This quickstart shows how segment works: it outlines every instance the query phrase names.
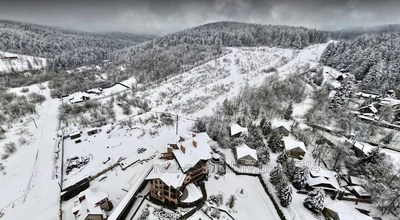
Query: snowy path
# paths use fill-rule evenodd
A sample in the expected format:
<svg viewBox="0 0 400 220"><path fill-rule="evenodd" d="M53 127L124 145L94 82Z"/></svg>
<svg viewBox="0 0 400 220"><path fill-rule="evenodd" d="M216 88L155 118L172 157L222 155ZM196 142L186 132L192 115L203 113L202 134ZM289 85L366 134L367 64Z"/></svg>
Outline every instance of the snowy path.
<svg viewBox="0 0 400 220"><path fill-rule="evenodd" d="M27 219L49 220L58 219L59 195L59 191L58 180L53 178L53 172L54 148L56 139L58 122L58 108L59 102L58 100L50 99L45 102L39 112L41 116L37 122L40 132L34 145L36 148L35 156L32 167L28 165L31 163L21 164L22 166L26 165L25 169L30 171L30 178L22 195L12 202L14 205L9 206L2 212L6 213L2 219L6 220Z"/></svg>

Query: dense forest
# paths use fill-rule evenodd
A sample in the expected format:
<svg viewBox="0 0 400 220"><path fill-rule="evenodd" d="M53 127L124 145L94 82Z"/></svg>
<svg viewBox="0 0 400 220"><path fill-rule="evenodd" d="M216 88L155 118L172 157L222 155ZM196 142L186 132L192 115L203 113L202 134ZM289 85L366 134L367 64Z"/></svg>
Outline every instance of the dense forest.
<svg viewBox="0 0 400 220"><path fill-rule="evenodd" d="M400 85L400 66L398 62L400 57L400 32L395 32L393 33L371 34L366 34L358 37L352 40L330 43L322 55L321 60L323 64L337 69L343 72L348 72L354 75L356 79L362 81L361 88L365 89L369 89L377 92L381 92L396 88Z"/></svg>
<svg viewBox="0 0 400 220"><path fill-rule="evenodd" d="M330 32L329 36L331 39L338 40L351 40L359 36L366 34L377 34L388 33L399 32L400 30L400 25L396 24L391 24L389 25L376 26L368 27L361 27L349 28L333 31Z"/></svg>
<svg viewBox="0 0 400 220"><path fill-rule="evenodd" d="M60 69L69 69L89 64L93 64L103 60L111 58L115 51L127 47L134 45L153 38L153 36L137 35L122 33L91 33L68 30L57 28L4 20L0 20L0 51L14 52L15 53L40 57L47 58L49 62L49 68L57 70Z"/></svg>
<svg viewBox="0 0 400 220"><path fill-rule="evenodd" d="M219 46L233 47L246 46L273 46L287 48L294 48L301 49L311 44L327 42L328 32L300 27L277 25L267 25L232 22L218 22L203 25L165 36L154 40L157 45L164 46L173 46L181 44L195 44Z"/></svg>

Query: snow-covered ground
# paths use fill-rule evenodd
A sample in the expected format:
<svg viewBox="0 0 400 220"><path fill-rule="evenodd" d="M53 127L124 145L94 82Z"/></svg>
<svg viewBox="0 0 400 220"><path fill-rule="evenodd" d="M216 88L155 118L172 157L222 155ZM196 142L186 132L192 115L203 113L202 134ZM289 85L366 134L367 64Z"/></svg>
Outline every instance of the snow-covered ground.
<svg viewBox="0 0 400 220"><path fill-rule="evenodd" d="M20 72L28 70L39 69L40 69L44 68L47 64L47 63L46 59L42 58L16 54L5 52L1 52L0 50L0 73L3 72Z"/></svg>
<svg viewBox="0 0 400 220"><path fill-rule="evenodd" d="M157 116L157 112L167 112L179 115L179 132L184 132L190 129L193 123L192 119L212 114L214 108L226 98L234 98L245 84L260 85L264 79L275 71L283 77L295 72L296 68L308 62L312 67L318 64L318 58L327 44L319 44L300 50L261 47L257 48L229 48L232 52L212 61L208 62L182 74L172 77L161 83L137 92L134 95L151 101L152 111L141 115L124 116L120 110L116 110L117 121L126 120L129 116L134 122L131 129L118 123L101 127L102 131L97 135L87 136L83 128L82 142L77 144L68 138L65 142L65 159L75 156L90 156L90 163L64 176L64 186L70 185L86 176L95 174L123 157L127 161L137 157L147 158L155 153L164 151L166 145L175 134L175 126L161 126L157 120L144 123L148 117ZM38 108L38 116L33 116L38 126L37 130L31 119L23 119L24 123L17 126L9 133L7 141L17 141L17 129L27 129L30 134L29 144L21 147L5 163L5 174L0 174L0 182L5 183L1 189L0 211L5 212L4 219L22 219L26 218L46 220L58 218L59 192L58 180L54 170L59 161L54 161L57 138L57 111L61 101L50 98L48 89L43 91L36 86L29 87L31 91L38 91L44 93L48 99ZM238 219L257 219L260 215L271 216L271 219L278 219L275 209L256 177L239 176L229 173L219 180L212 178L206 184L209 196L223 191L226 199L238 189L243 188L247 193L248 197L238 199L236 208L230 213ZM137 173L142 171L138 164L123 171L118 167L92 181L91 188L108 193L115 207L119 204ZM297 113L294 117L301 117L313 101L307 98L304 102L294 107ZM68 201L63 208L63 215L69 215L71 205ZM138 154L138 147L147 149L144 154ZM136 81L132 78L124 82L129 85ZM76 126L70 126L66 131L76 130ZM107 101L110 97L104 97L101 102ZM13 90L20 93L20 87ZM111 160L105 163L109 156Z"/></svg>
<svg viewBox="0 0 400 220"><path fill-rule="evenodd" d="M219 208L223 209L231 214L236 219L260 219L261 216L267 217L272 220L276 220L280 219L275 209L271 200L265 192L258 178L259 177L254 177L242 175L236 175L231 171L229 171L218 179L211 177L205 182L208 196L220 194L220 192L223 196L223 204ZM231 209L225 205L231 195L234 195L237 199L234 207Z"/></svg>
<svg viewBox="0 0 400 220"><path fill-rule="evenodd" d="M4 173L0 175L0 181L2 186L0 189L0 210L6 214L1 218L13 220L18 219L56 219L58 215L59 199L59 188L58 181L53 174L56 168L55 155L58 120L57 118L59 101L54 99L50 99L49 89L42 90L36 85L29 87L30 91L36 91L46 96L47 100L40 105L37 109L37 115L32 115L21 119L22 122L12 128L7 134L7 139L0 142L3 143L12 141L18 144L18 138L24 135L29 142L17 147L17 151L7 159L2 162L5 167ZM11 91L17 92L21 89L15 89ZM37 128L34 123L35 120Z"/></svg>

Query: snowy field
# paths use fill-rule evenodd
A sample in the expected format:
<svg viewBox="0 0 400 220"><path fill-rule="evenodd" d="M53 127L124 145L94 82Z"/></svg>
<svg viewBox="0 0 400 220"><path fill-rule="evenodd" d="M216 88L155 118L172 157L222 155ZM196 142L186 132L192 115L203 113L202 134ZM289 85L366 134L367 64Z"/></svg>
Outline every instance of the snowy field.
<svg viewBox="0 0 400 220"><path fill-rule="evenodd" d="M254 177L242 175L236 175L231 171L227 171L227 173L218 179L211 177L205 182L208 196L215 195L222 193L224 199L223 204L219 208L223 209L230 213L234 218L239 220L254 219L260 219L261 216L267 217L272 220L276 220L280 219L270 199L264 190L258 178L259 177ZM225 205L231 195L233 195L237 198L236 203L232 209L231 209Z"/></svg>
<svg viewBox="0 0 400 220"><path fill-rule="evenodd" d="M28 70L39 69L46 67L47 63L46 59L42 58L35 57L23 55L21 55L5 52L1 52L0 50L0 73L3 72L12 72L10 71L20 72Z"/></svg>

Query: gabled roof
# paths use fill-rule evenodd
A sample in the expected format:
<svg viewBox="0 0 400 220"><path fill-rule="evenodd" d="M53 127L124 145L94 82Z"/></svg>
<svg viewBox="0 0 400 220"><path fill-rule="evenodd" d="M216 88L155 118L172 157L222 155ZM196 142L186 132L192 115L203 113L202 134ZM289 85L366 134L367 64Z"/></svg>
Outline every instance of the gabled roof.
<svg viewBox="0 0 400 220"><path fill-rule="evenodd" d="M342 201L341 201L325 206L325 208L333 211L337 213L340 220L373 220L373 218L369 216L363 214L356 210L357 209L352 208Z"/></svg>
<svg viewBox="0 0 400 220"><path fill-rule="evenodd" d="M373 113L375 114L379 112L378 111L374 105L372 104L370 104L370 105L359 108L358 110L368 109Z"/></svg>
<svg viewBox="0 0 400 220"><path fill-rule="evenodd" d="M289 151L296 148L300 148L301 149L305 152L307 151L304 143L300 141L298 141L294 139L291 137L283 137L282 139L284 143L285 147L286 150Z"/></svg>
<svg viewBox="0 0 400 220"><path fill-rule="evenodd" d="M246 134L248 133L248 129L244 127L242 127L239 125L235 123L236 124L232 124L230 128L231 132L231 136L233 136L237 134L242 133Z"/></svg>
<svg viewBox="0 0 400 220"><path fill-rule="evenodd" d="M208 143L211 139L204 131L203 133L195 133L191 136L186 137L184 141L178 142L178 149L173 150L173 154L181 167L184 173L185 173L191 168L195 166L199 161L203 160L207 160L211 159L212 155L212 150ZM181 147L185 147L185 152L182 151ZM194 141L197 144L194 147Z"/></svg>
<svg viewBox="0 0 400 220"><path fill-rule="evenodd" d="M364 187L360 186L356 185L358 186L348 186L349 190L353 190L360 196L371 196L371 194L370 194L366 191Z"/></svg>
<svg viewBox="0 0 400 220"><path fill-rule="evenodd" d="M345 140L349 143L353 145L353 147L358 149L362 151L366 154L367 154L372 151L375 147L367 143L360 142L352 140Z"/></svg>
<svg viewBox="0 0 400 220"><path fill-rule="evenodd" d="M364 184L363 182L365 181L361 178L352 176L349 176L350 183L353 185L358 185L360 186Z"/></svg>
<svg viewBox="0 0 400 220"><path fill-rule="evenodd" d="M236 147L237 159L240 159L244 157L249 156L255 160L257 160L258 162L257 151L254 149L249 148L246 144L242 144Z"/></svg>
<svg viewBox="0 0 400 220"><path fill-rule="evenodd" d="M152 170L150 173L146 178L146 180L159 179L167 185L176 189L177 188L181 186L186 176L182 171L176 161L177 160L169 160L167 161L159 160L154 163L154 165Z"/></svg>
<svg viewBox="0 0 400 220"><path fill-rule="evenodd" d="M88 215L102 215L104 219L106 216L104 211L96 204L103 200L107 198L108 198L108 194L103 192L93 192L90 190L85 190L79 194L78 198L85 196L85 197L86 198L81 201L79 201L79 205L73 207L72 210L73 213L77 213L76 215L76 219L79 220L85 220Z"/></svg>
<svg viewBox="0 0 400 220"><path fill-rule="evenodd" d="M320 184L328 184L332 186L332 187L336 189L340 189L339 183L338 182L336 178L336 172L331 171L321 168L317 168L319 169L311 169L310 171L310 175L313 177L308 178L308 181L307 181L310 186L316 186Z"/></svg>

